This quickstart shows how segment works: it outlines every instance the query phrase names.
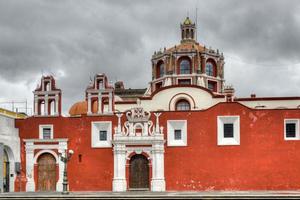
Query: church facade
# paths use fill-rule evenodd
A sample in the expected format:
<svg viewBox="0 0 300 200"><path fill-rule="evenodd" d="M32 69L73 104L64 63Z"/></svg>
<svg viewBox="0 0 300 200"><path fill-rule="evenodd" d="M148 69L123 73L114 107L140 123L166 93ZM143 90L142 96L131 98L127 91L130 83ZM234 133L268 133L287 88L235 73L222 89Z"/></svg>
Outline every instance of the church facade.
<svg viewBox="0 0 300 200"><path fill-rule="evenodd" d="M14 179L14 191L62 191L64 164L59 157L68 154L71 149L74 153L68 163L69 190L74 191L109 191L122 192L134 190L165 191L249 190L300 190L300 97L257 97L253 94L248 98L237 98L233 87L225 85L224 73L225 59L223 53L200 44L195 40L196 32L195 24L187 17L181 25L181 44L155 52L151 59L152 63L152 78L147 89L125 89L123 82L116 82L113 86L109 84L108 77L104 74L97 74L85 90L85 99L72 105L67 117L62 116L62 92L58 87L53 76L42 76L40 85L34 90L34 115L23 119L16 119L14 127L18 129L20 143L19 149L20 171Z"/></svg>

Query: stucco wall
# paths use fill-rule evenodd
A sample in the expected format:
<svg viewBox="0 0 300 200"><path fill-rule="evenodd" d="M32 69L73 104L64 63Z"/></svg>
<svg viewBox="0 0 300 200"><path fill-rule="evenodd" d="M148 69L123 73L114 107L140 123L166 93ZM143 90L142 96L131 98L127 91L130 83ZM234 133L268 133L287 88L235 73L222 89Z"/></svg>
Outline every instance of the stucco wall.
<svg viewBox="0 0 300 200"><path fill-rule="evenodd" d="M220 103L207 110L184 112L163 112L160 118L160 125L164 127L165 139L167 139L167 120L182 119L187 120L187 147L165 147L165 174L167 190L285 190L300 189L300 141L284 141L284 118L295 118L300 119L300 110L252 110L238 103ZM76 118L65 118L61 117L51 118L31 118L17 121L17 125L20 129L20 138L38 138L38 124L54 124L54 138L69 138L68 148L73 149L75 153L69 164L69 177L70 189L74 191L111 191L113 174L113 153L112 148L91 148L91 121L112 121L112 129L116 126L117 118L113 116L109 117L88 117L84 116ZM217 115L240 115L241 138L239 146L217 146ZM22 166L25 171L25 158L24 145L22 142ZM78 154L82 154L82 162L79 162ZM121 121L125 122L124 115Z"/></svg>

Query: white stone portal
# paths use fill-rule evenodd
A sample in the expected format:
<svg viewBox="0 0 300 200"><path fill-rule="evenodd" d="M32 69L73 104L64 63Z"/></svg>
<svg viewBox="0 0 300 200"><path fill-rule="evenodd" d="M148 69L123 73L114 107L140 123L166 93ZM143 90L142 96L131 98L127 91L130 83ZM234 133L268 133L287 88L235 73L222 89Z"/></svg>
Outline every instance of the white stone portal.
<svg viewBox="0 0 300 200"><path fill-rule="evenodd" d="M25 142L26 160L26 176L27 180L26 189L27 192L33 192L35 191L34 170L34 164L36 164L36 162L39 156L44 153L48 153L52 154L55 158L59 168L59 175L58 173L59 178L56 184L56 191L61 191L63 190L63 186L62 184L63 180L63 176L64 164L59 158L58 154L52 150L57 148L58 152L64 152L67 148L67 143L68 139L52 139L48 140L34 139L25 139L24 142ZM48 143L50 144L35 144L37 142L41 142ZM35 150L41 150L37 152L39 153L34 154ZM58 142L58 144L53 144L53 142Z"/></svg>
<svg viewBox="0 0 300 200"><path fill-rule="evenodd" d="M123 114L119 113L117 114L118 120L118 125L115 129L114 138L112 142L114 146L113 150L114 152L114 166L113 189L114 192L118 192L127 191L126 170L126 161L131 153L140 154L144 152L148 155L152 162L152 172L151 185L149 189L152 191L165 191L166 188L164 174L164 144L165 142L163 132L163 128L159 126L159 119L160 113L155 113L156 119L156 123L154 128L153 123L150 119L151 113L147 112L141 107L136 107L125 113L128 121L124 122L123 130L121 124L121 118Z"/></svg>

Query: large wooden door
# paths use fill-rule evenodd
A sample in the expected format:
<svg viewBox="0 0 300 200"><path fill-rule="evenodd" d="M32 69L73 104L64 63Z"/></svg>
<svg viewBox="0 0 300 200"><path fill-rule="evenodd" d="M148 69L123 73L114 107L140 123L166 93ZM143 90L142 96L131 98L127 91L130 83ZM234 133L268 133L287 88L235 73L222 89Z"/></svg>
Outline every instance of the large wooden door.
<svg viewBox="0 0 300 200"><path fill-rule="evenodd" d="M130 182L129 186L131 190L148 190L149 188L149 164L148 160L145 156L141 155L135 155L131 157L130 164L130 173L129 182Z"/></svg>
<svg viewBox="0 0 300 200"><path fill-rule="evenodd" d="M55 191L56 189L56 163L55 159L52 154L46 153L40 156L38 160L38 191Z"/></svg>

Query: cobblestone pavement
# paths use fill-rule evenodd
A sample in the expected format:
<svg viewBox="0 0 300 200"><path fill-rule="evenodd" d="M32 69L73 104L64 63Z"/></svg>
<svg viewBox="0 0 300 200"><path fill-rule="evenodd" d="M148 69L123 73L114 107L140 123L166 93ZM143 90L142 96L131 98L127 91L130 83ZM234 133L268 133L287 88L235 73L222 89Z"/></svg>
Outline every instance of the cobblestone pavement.
<svg viewBox="0 0 300 200"><path fill-rule="evenodd" d="M56 192L32 192L0 193L0 199L257 199L261 198L272 199L300 199L300 190L298 191L236 191L238 192L229 191L215 192L217 191L203 192L151 192L147 191L131 192L71 192L66 195Z"/></svg>

